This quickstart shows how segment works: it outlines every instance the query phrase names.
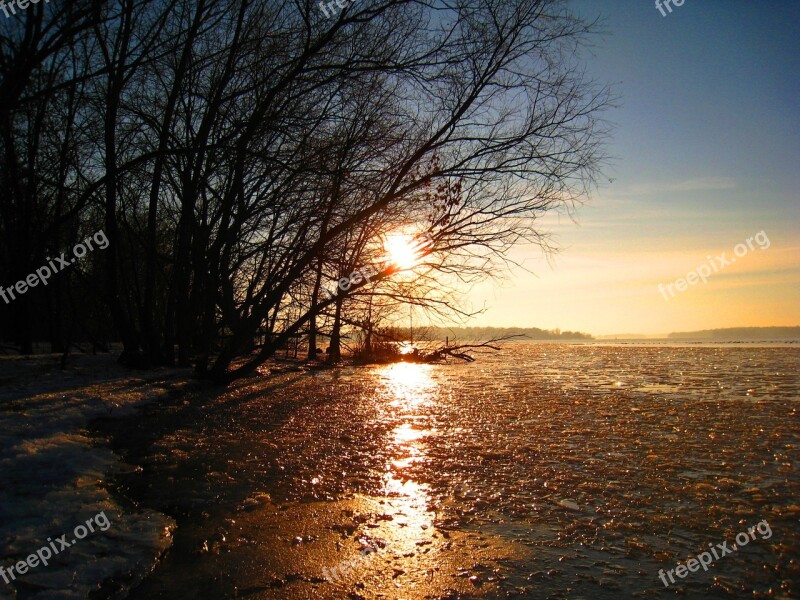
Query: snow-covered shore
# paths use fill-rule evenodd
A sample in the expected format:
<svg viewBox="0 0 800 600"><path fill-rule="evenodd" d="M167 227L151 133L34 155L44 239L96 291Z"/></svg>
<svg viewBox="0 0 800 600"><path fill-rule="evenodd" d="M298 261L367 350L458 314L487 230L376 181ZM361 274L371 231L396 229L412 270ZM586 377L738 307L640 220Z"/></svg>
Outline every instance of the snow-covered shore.
<svg viewBox="0 0 800 600"><path fill-rule="evenodd" d="M174 523L169 517L149 510L123 510L110 495L105 481L115 470L129 468L110 449L88 434L89 421L97 416L121 416L176 389L189 385L187 370L167 369L132 374L116 365L112 356L75 356L64 371L59 368L60 356L47 355L30 358L0 357L0 567L9 568L65 533L71 541L74 528L103 510L112 525L105 531L97 530L53 557L46 566L41 564L14 579L4 573L0 583L0 598L84 598L104 582L104 589L119 598L150 569L161 553L170 546Z"/></svg>

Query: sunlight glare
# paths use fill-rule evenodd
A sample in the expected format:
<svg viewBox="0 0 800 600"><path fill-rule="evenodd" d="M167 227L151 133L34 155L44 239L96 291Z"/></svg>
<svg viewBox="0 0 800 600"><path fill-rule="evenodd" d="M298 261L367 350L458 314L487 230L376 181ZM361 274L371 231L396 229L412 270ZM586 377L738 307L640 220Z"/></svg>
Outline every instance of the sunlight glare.
<svg viewBox="0 0 800 600"><path fill-rule="evenodd" d="M413 236L404 234L395 234L387 237L384 247L387 254L387 260L402 269L409 269L419 264L422 254L420 251L422 246Z"/></svg>
<svg viewBox="0 0 800 600"><path fill-rule="evenodd" d="M381 376L388 380L388 390L394 399L390 402L391 406L399 406L403 405L411 407L418 405L423 402L430 401L437 384L430 378L431 366L422 364L401 362L388 365L381 369Z"/></svg>
<svg viewBox="0 0 800 600"><path fill-rule="evenodd" d="M393 431L394 439L394 444L398 445L417 440L427 435L427 431L416 429L409 422L398 427Z"/></svg>

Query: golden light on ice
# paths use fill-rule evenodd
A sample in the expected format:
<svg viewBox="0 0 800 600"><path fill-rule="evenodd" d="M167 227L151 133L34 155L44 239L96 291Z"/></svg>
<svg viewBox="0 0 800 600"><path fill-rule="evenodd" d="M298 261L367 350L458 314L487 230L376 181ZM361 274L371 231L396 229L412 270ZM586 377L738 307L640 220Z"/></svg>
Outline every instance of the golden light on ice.
<svg viewBox="0 0 800 600"><path fill-rule="evenodd" d="M434 514L427 509L430 500L428 484L416 481L410 471L416 463L426 460L427 444L425 440L436 432L419 413L419 406L432 401L438 384L431 376L431 366L411 363L394 363L381 368L380 373L384 386L384 394L388 401L384 418L393 422L394 426L386 440L391 456L384 473L384 493L390 496L397 513L396 518L392 523L397 525L393 533L397 544L414 551L418 550L416 543L425 536L425 531L432 526Z"/></svg>
<svg viewBox="0 0 800 600"><path fill-rule="evenodd" d="M395 444L401 444L417 440L425 436L426 432L423 430L415 429L409 422L395 428L393 432Z"/></svg>
<svg viewBox="0 0 800 600"><path fill-rule="evenodd" d="M390 402L391 406L397 406L414 407L423 402L430 401L436 385L430 376L431 366L423 364L402 362L388 365L381 369L381 376L386 379L388 391L393 398Z"/></svg>

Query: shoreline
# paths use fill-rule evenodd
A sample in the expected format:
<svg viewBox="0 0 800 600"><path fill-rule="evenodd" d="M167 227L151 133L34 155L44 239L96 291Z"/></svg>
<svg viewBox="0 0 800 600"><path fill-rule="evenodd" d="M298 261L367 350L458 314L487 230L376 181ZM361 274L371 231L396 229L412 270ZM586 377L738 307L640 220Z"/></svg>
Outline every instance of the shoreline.
<svg viewBox="0 0 800 600"><path fill-rule="evenodd" d="M167 516L120 501L109 489L109 478L132 467L111 450L109 442L95 437L93 422L98 418L117 418L130 415L146 405L191 386L181 369L160 369L145 373L133 373L115 364L113 355L78 355L71 357L66 369L60 369L60 355L39 355L31 357L8 357L0 360L0 432L0 462L4 483L0 498L0 566L15 565L44 545L102 511L111 523L104 531L97 530L84 539L64 538L69 547L52 557L48 565L40 565L0 585L0 598L14 598L23 592L25 598L51 598L53 593L66 597L84 597L98 589L108 598L124 597L126 587L136 584L170 545L174 522Z"/></svg>

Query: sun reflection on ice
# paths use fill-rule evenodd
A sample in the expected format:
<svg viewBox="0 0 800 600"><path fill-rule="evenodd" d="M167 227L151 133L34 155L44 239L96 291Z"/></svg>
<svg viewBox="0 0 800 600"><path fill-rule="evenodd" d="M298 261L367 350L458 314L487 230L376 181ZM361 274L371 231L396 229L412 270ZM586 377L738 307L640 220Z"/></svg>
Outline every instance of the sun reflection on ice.
<svg viewBox="0 0 800 600"><path fill-rule="evenodd" d="M435 433L435 429L426 427L418 410L422 406L433 401L437 384L431 377L431 366L409 363L396 363L382 368L380 374L385 383L385 396L388 403L383 417L397 424L391 431L386 441L391 459L387 462L384 474L384 494L392 498L390 502L395 516L391 535L396 543L413 550L417 542L429 532L436 515L428 510L430 499L430 485L415 481L410 471L414 464L426 460L426 438Z"/></svg>
<svg viewBox="0 0 800 600"><path fill-rule="evenodd" d="M431 365L401 362L388 365L382 368L379 374L386 381L388 394L391 398L390 406L412 409L423 403L431 402L437 386L430 375L432 367Z"/></svg>
<svg viewBox="0 0 800 600"><path fill-rule="evenodd" d="M418 440L428 435L428 431L416 429L410 423L406 423L395 428L393 432L395 446Z"/></svg>

